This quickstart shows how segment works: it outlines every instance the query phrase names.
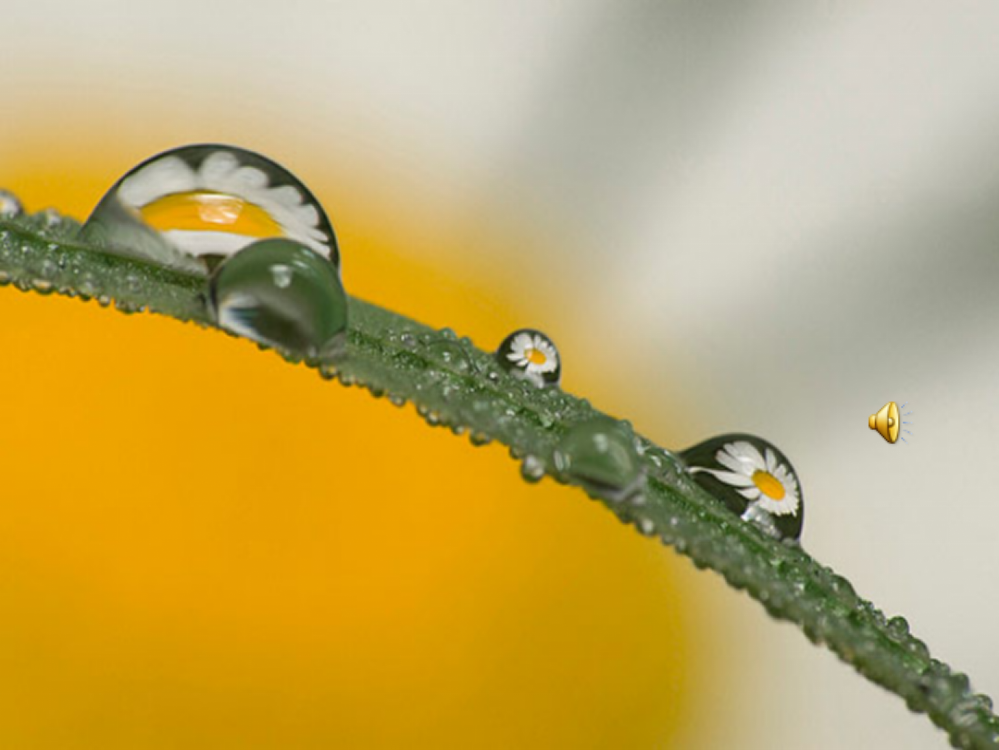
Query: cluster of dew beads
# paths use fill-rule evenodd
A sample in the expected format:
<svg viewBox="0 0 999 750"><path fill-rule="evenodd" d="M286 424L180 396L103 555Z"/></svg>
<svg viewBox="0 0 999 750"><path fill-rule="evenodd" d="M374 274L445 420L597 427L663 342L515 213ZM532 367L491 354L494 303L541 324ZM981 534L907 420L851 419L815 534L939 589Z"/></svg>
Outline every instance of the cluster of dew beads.
<svg viewBox="0 0 999 750"><path fill-rule="evenodd" d="M774 538L785 540L798 540L801 536L803 521L803 497L800 482L789 460L778 448L758 437L746 434L727 434L712 438L681 452L680 456L696 482L740 518L757 526Z"/></svg>
<svg viewBox="0 0 999 750"><path fill-rule="evenodd" d="M577 483L592 494L607 497L615 501L627 499L639 491L644 472L641 459L635 447L634 436L624 423L605 416L597 416L571 426L561 438L553 454L553 461L561 478Z"/></svg>
<svg viewBox="0 0 999 750"><path fill-rule="evenodd" d="M500 345L496 353L496 358L501 367L509 373L538 387L557 386L561 378L561 360L556 345L543 333L533 329L519 329L507 336Z"/></svg>
<svg viewBox="0 0 999 750"><path fill-rule="evenodd" d="M282 352L286 356L327 364L341 354L347 323L347 299L340 280L340 255L331 222L313 194L288 170L260 154L235 147L211 144L180 147L147 159L120 178L102 199L81 230L85 240L122 255L210 277L209 308L220 328Z"/></svg>

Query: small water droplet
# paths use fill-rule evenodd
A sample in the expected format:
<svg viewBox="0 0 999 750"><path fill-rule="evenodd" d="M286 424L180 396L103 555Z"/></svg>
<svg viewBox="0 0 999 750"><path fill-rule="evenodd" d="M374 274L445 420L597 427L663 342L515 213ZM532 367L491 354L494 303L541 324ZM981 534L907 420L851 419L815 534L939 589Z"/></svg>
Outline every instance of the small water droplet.
<svg viewBox="0 0 999 750"><path fill-rule="evenodd" d="M620 500L633 493L643 474L640 458L635 449L631 433L618 422L608 417L598 416L570 427L562 437L553 456L556 468L568 478L597 493L615 500Z"/></svg>
<svg viewBox="0 0 999 750"><path fill-rule="evenodd" d="M407 402L406 398L394 394L390 394L388 398L389 402L393 405L397 407L403 407Z"/></svg>
<svg viewBox="0 0 999 750"><path fill-rule="evenodd" d="M339 254L332 226L314 195L289 171L262 155L236 147L214 144L203 144L176 148L143 161L115 183L92 213L81 231L88 242L128 255L135 256L161 264L203 273L258 240L277 238L293 240L325 258L339 271Z"/></svg>
<svg viewBox="0 0 999 750"><path fill-rule="evenodd" d="M93 275L89 273L84 274L80 280L78 286L80 294L86 298L92 298L98 294L99 288L97 281Z"/></svg>
<svg viewBox="0 0 999 750"><path fill-rule="evenodd" d="M412 350L417 347L417 341L415 336L412 333L406 332L400 335L399 339L403 347Z"/></svg>
<svg viewBox="0 0 999 750"><path fill-rule="evenodd" d="M38 267L39 276L43 279L51 281L55 279L59 271L57 264L53 261L49 259L44 259Z"/></svg>
<svg viewBox="0 0 999 750"><path fill-rule="evenodd" d="M532 329L520 329L510 334L500 345L495 356L501 367L516 377L521 378L538 387L559 385L561 374L561 362L560 355L554 343L542 332Z"/></svg>
<svg viewBox="0 0 999 750"><path fill-rule="evenodd" d="M641 533L647 536L651 536L655 531L655 524L652 519L646 517L639 519L639 529Z"/></svg>
<svg viewBox="0 0 999 750"><path fill-rule="evenodd" d="M486 433L478 431L472 431L469 437L470 441L473 446L479 447L487 445L492 442L492 438Z"/></svg>
<svg viewBox="0 0 999 750"><path fill-rule="evenodd" d="M281 349L298 356L327 361L339 355L342 348L347 319L346 297L335 269L328 261L303 245L284 239L270 239L252 244L226 260L214 273L211 280L211 300L218 324L226 330L261 344ZM281 267L278 275L273 271L276 266Z"/></svg>
<svg viewBox="0 0 999 750"><path fill-rule="evenodd" d="M904 638L909 635L909 626L907 621L901 616L896 616L888 620L887 628L891 635L898 639Z"/></svg>
<svg viewBox="0 0 999 750"><path fill-rule="evenodd" d="M15 195L5 190L0 189L0 218L5 219L12 218L21 215L24 209L22 205Z"/></svg>
<svg viewBox="0 0 999 750"><path fill-rule="evenodd" d="M468 372L470 368L469 358L462 346L455 340L444 339L436 341L429 344L427 350L430 356L438 359L457 372L462 373Z"/></svg>
<svg viewBox="0 0 999 750"><path fill-rule="evenodd" d="M533 455L527 455L523 460L521 467L521 472L522 476L526 481L534 483L539 481L543 478L545 471L545 464L541 459Z"/></svg>
<svg viewBox="0 0 999 750"><path fill-rule="evenodd" d="M803 497L801 484L789 460L776 446L756 436L744 434L727 434L710 439L681 452L680 456L697 484L723 503L729 510L770 535L783 540L796 540L800 538L803 520Z"/></svg>

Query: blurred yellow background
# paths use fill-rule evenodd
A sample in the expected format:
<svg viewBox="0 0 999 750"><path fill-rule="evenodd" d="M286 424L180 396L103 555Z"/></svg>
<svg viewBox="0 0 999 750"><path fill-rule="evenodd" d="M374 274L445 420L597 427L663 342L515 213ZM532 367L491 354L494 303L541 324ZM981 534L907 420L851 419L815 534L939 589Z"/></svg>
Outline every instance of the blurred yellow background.
<svg viewBox="0 0 999 750"><path fill-rule="evenodd" d="M10 288L0 292L0 350L6 353L0 388L7 396L0 450L5 470L0 573L0 731L3 746L23 748L662 747L695 728L709 660L692 635L709 624L688 591L689 566L652 541L642 538L580 492L548 483L529 487L501 447L478 448L360 390L334 386L245 342L151 315L126 316L73 300L22 294ZM553 301L503 300L488 278L458 278L431 253L425 264L392 252L423 232L427 245L451 241L369 198L355 210L336 204L348 290L440 324L451 324L490 348L521 320L542 325ZM160 148L157 138L78 154L56 151L26 137L20 154L4 154L4 178L33 211L52 204L81 219L129 163ZM356 175L331 175L305 160L320 196L340 179L361 184ZM158 138L192 139L192 128L175 126ZM566 387L586 381L574 374L569 360Z"/></svg>

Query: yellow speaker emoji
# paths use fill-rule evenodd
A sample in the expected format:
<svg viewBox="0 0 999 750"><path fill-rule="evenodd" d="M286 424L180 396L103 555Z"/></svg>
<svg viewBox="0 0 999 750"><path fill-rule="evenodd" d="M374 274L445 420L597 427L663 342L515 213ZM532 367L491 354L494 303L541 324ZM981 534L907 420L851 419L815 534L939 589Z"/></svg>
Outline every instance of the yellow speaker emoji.
<svg viewBox="0 0 999 750"><path fill-rule="evenodd" d="M898 440L900 436L900 424L899 407L895 402L890 401L875 414L870 415L868 422L870 429L875 430L890 444L895 444Z"/></svg>

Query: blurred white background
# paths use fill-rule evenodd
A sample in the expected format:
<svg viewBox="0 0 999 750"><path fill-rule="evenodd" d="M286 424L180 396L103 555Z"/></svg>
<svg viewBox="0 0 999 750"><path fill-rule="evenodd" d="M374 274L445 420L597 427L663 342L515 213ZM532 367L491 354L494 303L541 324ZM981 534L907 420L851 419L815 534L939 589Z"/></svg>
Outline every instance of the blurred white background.
<svg viewBox="0 0 999 750"><path fill-rule="evenodd" d="M284 162L363 171L365 185L381 185L405 213L409 196L455 239L431 251L461 272L490 274L527 311L545 306L545 326L564 348L567 387L583 391L597 382L615 395L600 403L676 449L723 431L746 430L770 438L792 458L806 490L805 546L891 614L903 613L939 657L970 673L978 690L999 696L998 546L999 510L992 485L999 407L997 335L999 263L999 5L993 2L526 2L329 2L294 0L263 6L183 0L162 4L51 1L5 4L0 22L0 58L5 82L16 81L0 119L0 162L28 136L18 123L57 118L65 132L57 148L92 148L72 139L82 119L111 138L128 138L152 119L168 135L172 118L204 117L204 140L228 140L227 120L288 134ZM870 685L789 626L772 624L759 606L704 574L703 585L743 665L714 686L726 719L741 726L740 748L940 748L947 740L893 697ZM867 416L888 401L909 402L914 424L908 445L889 446L867 428ZM524 238L497 252L489 243L490 228ZM350 196L325 199L336 224ZM597 351L585 374L572 369L582 350Z"/></svg>

